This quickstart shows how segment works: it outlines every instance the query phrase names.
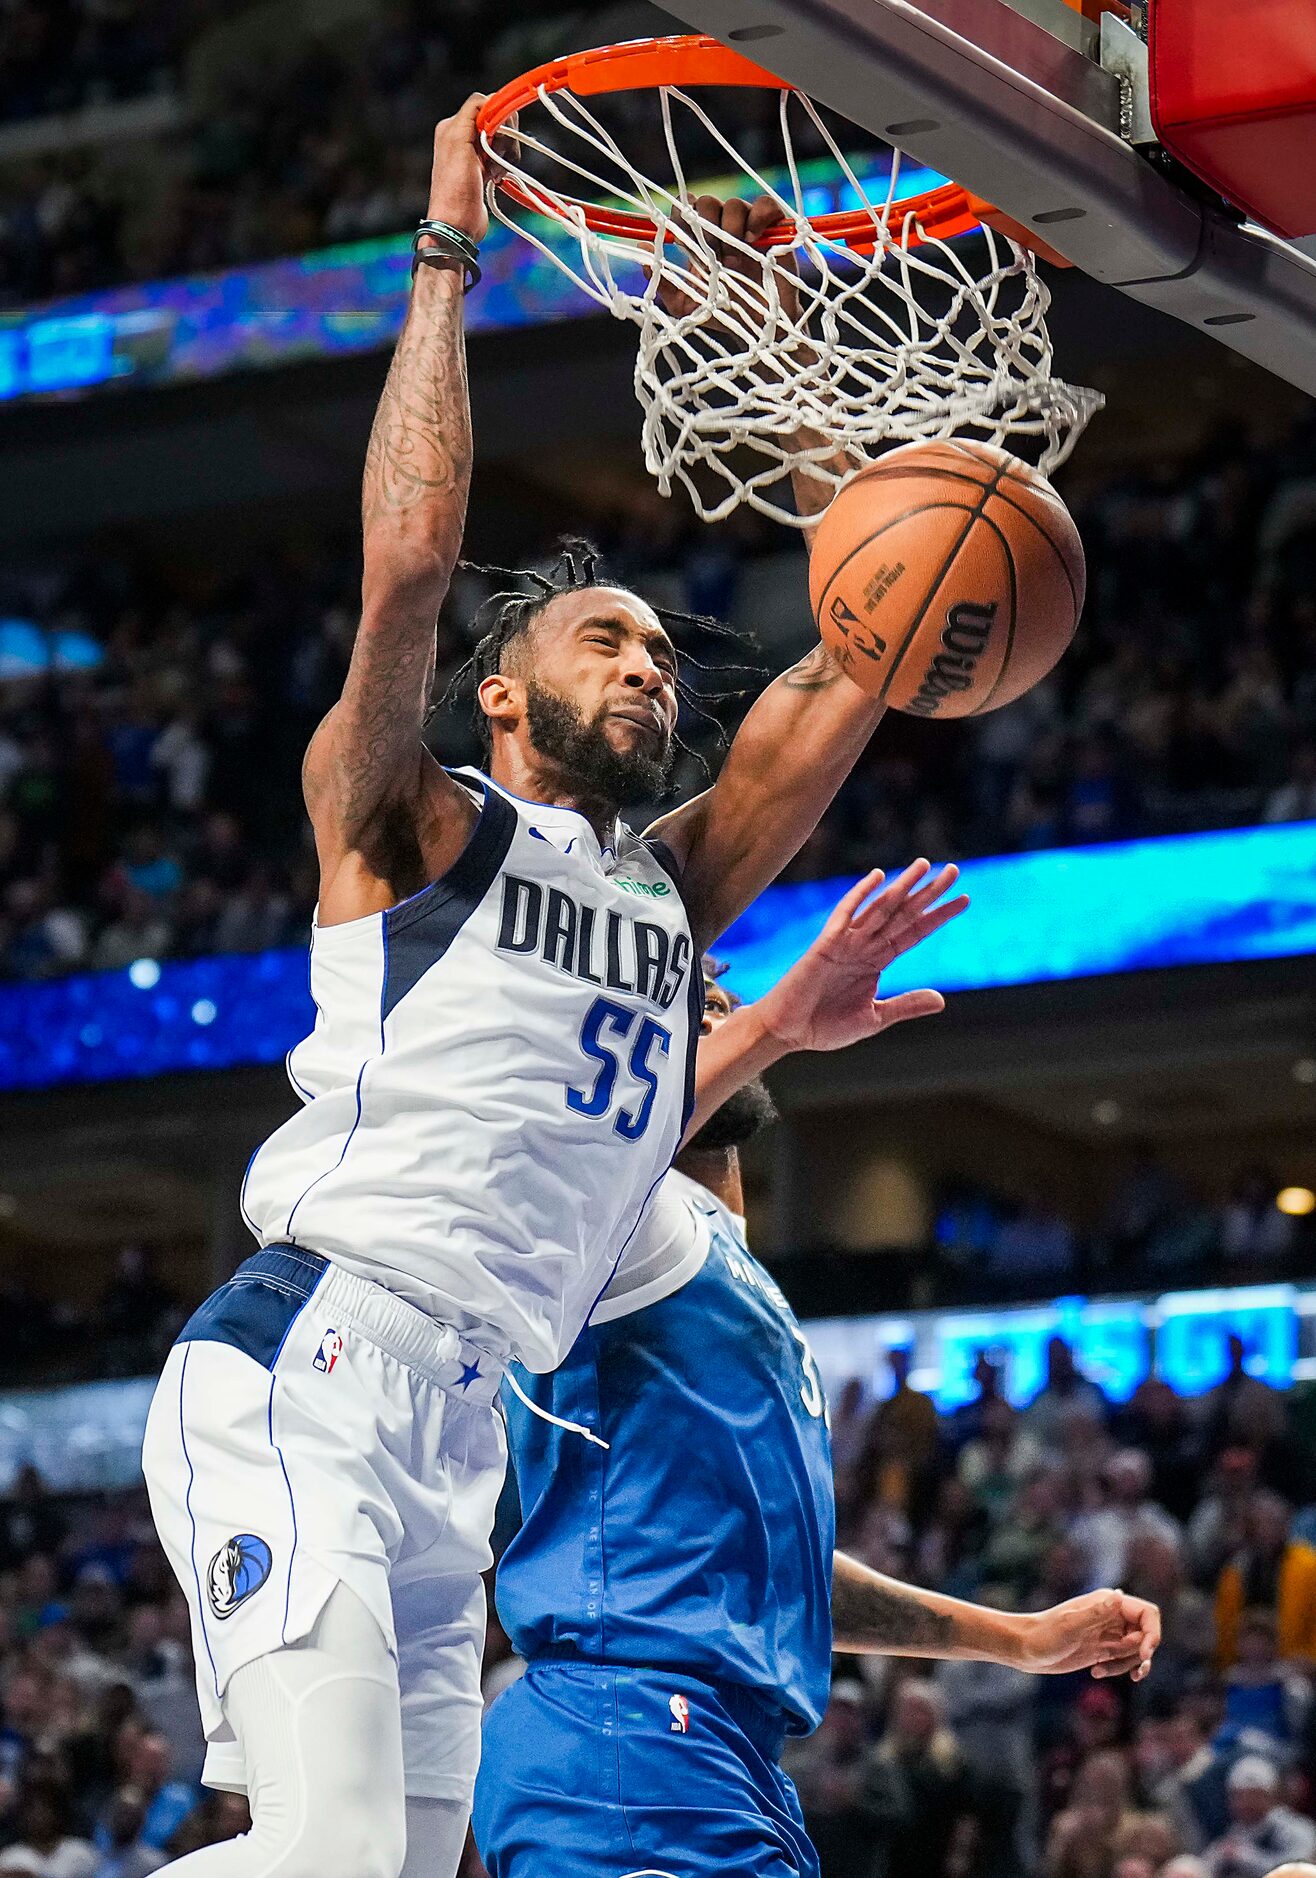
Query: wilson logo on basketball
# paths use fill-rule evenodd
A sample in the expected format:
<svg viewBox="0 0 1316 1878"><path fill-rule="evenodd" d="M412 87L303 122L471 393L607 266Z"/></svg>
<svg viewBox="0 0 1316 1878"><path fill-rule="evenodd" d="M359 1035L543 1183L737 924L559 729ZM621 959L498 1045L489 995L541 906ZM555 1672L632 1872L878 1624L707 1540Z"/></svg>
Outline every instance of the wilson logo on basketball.
<svg viewBox="0 0 1316 1878"><path fill-rule="evenodd" d="M947 695L970 688L977 663L990 638L993 621L998 609L996 603L984 605L960 603L950 609L940 639L940 650L933 656L918 690L905 707L908 712L927 716L934 715Z"/></svg>

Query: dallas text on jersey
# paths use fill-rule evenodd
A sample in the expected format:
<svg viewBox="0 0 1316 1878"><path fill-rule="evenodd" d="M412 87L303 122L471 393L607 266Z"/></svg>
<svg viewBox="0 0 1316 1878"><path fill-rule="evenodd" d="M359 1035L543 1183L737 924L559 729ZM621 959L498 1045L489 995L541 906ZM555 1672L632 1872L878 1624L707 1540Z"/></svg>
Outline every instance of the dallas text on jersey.
<svg viewBox="0 0 1316 1878"><path fill-rule="evenodd" d="M503 876L501 914L496 946L501 951L514 954L539 953L547 964L584 982L618 992L637 993L663 1010L670 1008L684 984L691 961L692 948L689 936L643 920L628 920L615 910L607 910L599 927L600 908L576 900L563 891L508 873Z"/></svg>

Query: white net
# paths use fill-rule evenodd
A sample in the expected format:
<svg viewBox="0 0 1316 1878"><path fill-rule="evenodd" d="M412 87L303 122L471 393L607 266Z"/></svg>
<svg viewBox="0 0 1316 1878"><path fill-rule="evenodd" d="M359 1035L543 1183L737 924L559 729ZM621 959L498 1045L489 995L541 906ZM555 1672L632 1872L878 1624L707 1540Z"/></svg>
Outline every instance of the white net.
<svg viewBox="0 0 1316 1878"><path fill-rule="evenodd" d="M669 171L667 182L655 181L629 157L597 111L569 90L536 92L547 124L519 115L514 156L488 151L521 200L493 185L490 210L562 270L596 303L639 329L634 386L642 409L644 462L665 495L680 482L704 520L721 520L742 502L784 523L800 525L788 495L791 469L802 462L835 487L891 444L961 435L1018 446L1047 473L1064 460L1103 398L1056 378L1046 318L1051 296L1028 250L988 229L964 243L941 238L899 204L900 158L893 160L884 195L870 194L811 101L795 91L779 93L780 153L775 164L747 162L694 95L669 85L644 94L659 114L645 139L632 109L629 142L647 142L650 167ZM691 212L690 137L683 113L735 168L736 193L772 196L780 212L783 239L764 251L708 226ZM793 123L796 116L844 177L845 194L862 212L864 252L814 229ZM622 214L596 217L600 204Z"/></svg>

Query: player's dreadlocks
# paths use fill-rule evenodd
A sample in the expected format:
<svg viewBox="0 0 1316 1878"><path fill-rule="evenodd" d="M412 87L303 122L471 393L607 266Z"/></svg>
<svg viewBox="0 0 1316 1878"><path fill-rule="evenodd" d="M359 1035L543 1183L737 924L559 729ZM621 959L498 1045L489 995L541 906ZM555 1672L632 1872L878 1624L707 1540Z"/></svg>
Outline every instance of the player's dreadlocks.
<svg viewBox="0 0 1316 1878"><path fill-rule="evenodd" d="M485 678L499 672L508 645L527 633L551 601L561 595L608 582L600 568L601 552L587 540L572 536L562 540L550 571L508 568L464 561L459 564L464 571L499 582L499 589L487 597L475 614L475 628L492 612L492 617L469 657L451 679L437 709L464 692L470 695L474 731L486 764L492 753L492 728L478 701L478 688ZM710 666L681 646L681 638L702 633L729 643L744 654L758 651L751 636L733 630L715 618L658 605L652 609L673 640L682 663L700 673L721 676L736 674L759 683L767 674L761 666L744 660ZM691 713L715 725L721 738L724 733L715 716L701 705L739 698L757 686L752 682L716 692L701 687L698 694L678 675L677 693ZM689 750L677 736L678 747Z"/></svg>

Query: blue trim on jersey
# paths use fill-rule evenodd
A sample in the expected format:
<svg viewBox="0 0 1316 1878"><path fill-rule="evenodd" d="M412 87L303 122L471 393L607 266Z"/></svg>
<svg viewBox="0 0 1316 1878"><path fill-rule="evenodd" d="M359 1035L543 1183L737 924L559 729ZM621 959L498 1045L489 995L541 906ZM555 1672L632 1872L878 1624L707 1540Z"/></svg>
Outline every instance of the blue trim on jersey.
<svg viewBox="0 0 1316 1878"><path fill-rule="evenodd" d="M517 813L494 789L487 786L480 816L460 856L437 882L383 915L384 963L380 1008L382 1052L384 1020L446 952L488 892L508 855L517 826Z"/></svg>
<svg viewBox="0 0 1316 1878"><path fill-rule="evenodd" d="M682 1136L694 1111L696 1100L696 1062L706 1003L702 961L698 960L699 970L695 969L696 961L692 959L690 975L687 985L688 1027L685 1072L685 1088L682 1127ZM659 838L642 837L644 844L670 878L683 904L682 873L668 844Z"/></svg>
<svg viewBox="0 0 1316 1878"><path fill-rule="evenodd" d="M564 804L549 804L536 799L520 796L505 785L498 783L490 776L473 765L447 773L456 775L467 774L478 776L483 783L502 795L529 808L551 813L567 813L577 817L598 837L591 821L583 812ZM600 847L605 852L614 852L613 844L600 842Z"/></svg>
<svg viewBox="0 0 1316 1878"><path fill-rule="evenodd" d="M185 1349L180 1367L179 1398L179 1423L181 1448L188 1472L188 1483L185 1493L185 1506L191 1527L192 1539L190 1554L197 1594L196 1610L212 1671L217 1699L220 1693L218 1673L205 1624L205 1605L196 1558L197 1538L197 1527L191 1504L191 1496L195 1475L186 1442L183 1398L187 1365L191 1351Z"/></svg>
<svg viewBox="0 0 1316 1878"><path fill-rule="evenodd" d="M204 1341L221 1343L236 1349L272 1372L290 1330L327 1269L327 1261L317 1255L297 1249L270 1248L249 1257L230 1280L211 1295L193 1314L177 1337L180 1344Z"/></svg>

